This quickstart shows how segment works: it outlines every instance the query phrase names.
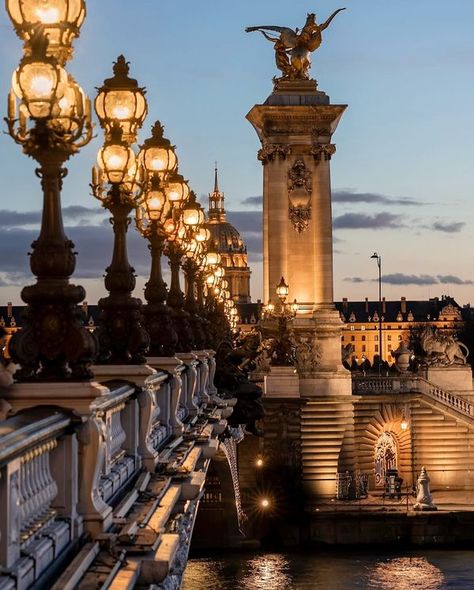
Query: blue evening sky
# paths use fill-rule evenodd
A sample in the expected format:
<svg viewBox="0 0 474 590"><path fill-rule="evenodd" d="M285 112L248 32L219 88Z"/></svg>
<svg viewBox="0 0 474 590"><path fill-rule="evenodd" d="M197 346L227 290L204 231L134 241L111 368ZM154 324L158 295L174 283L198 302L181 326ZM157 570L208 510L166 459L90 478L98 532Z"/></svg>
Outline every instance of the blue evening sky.
<svg viewBox="0 0 474 590"><path fill-rule="evenodd" d="M149 115L140 137L145 139L154 120L160 118L179 153L180 169L197 193L204 196L212 187L214 160L219 162L220 182L231 218L248 242L251 253L253 299L261 296L261 254L258 205L243 202L262 193L262 167L255 157L260 144L245 115L255 103L263 102L272 89L271 78L277 73L271 46L259 33L245 34L244 26L274 24L302 28L307 12L316 11L319 23L338 7L347 6L324 34L323 46L313 56L312 74L334 102L350 105L333 139L339 149L332 161L335 239L335 285L337 298L377 298L376 267L369 257L374 250L382 254L386 298L454 295L460 303L473 302L474 140L474 2L470 0L354 0L336 1L224 0L88 0L88 15L68 68L92 98L96 87L111 74L112 63L121 52L131 63L131 75L148 89ZM34 166L6 134L0 136L2 183L0 250L0 306L8 300L19 302L19 285L25 284L26 254L36 231L37 211L41 208L40 184L34 174ZM109 258L111 230L103 215L89 210L99 204L89 195L90 169L103 139L99 128L96 139L68 162L69 176L65 179L63 196L68 234L74 239L79 255L77 280L86 286L92 303L104 292L100 278ZM11 75L21 56L21 47L3 8L0 14L0 95L5 113ZM130 256L139 276L136 294L140 295L148 265L146 249L136 235L131 235Z"/></svg>

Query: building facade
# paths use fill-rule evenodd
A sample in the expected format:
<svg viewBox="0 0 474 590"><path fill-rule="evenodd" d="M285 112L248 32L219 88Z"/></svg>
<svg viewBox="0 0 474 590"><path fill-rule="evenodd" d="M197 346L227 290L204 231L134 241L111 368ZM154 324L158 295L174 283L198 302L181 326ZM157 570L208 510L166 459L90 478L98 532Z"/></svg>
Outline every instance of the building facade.
<svg viewBox="0 0 474 590"><path fill-rule="evenodd" d="M382 359L390 364L394 364L395 360L391 353L396 350L402 341L409 341L411 333L426 325L432 326L447 334L458 333L465 325L465 312L454 299L448 296L442 296L441 299L437 297L426 300L408 300L404 297L394 301L388 301L383 298L381 308L381 333L382 339L380 343L380 301L371 301L367 298L363 301L350 301L346 298L336 304L344 324L341 340L342 349L346 351L346 361L350 364L354 361L359 364L367 360L372 364L375 358L382 354Z"/></svg>

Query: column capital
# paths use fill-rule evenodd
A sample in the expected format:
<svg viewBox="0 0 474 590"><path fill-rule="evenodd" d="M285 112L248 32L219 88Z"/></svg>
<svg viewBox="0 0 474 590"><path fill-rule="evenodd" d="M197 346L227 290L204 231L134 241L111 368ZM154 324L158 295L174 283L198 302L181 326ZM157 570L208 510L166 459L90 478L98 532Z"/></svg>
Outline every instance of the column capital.
<svg viewBox="0 0 474 590"><path fill-rule="evenodd" d="M291 146L283 144L263 143L262 148L258 152L257 156L258 160L262 162L262 165L264 165L270 161L273 161L277 158L281 160L285 160L287 156L291 154Z"/></svg>
<svg viewBox="0 0 474 590"><path fill-rule="evenodd" d="M314 159L317 163L321 162L322 160L327 161L331 160L332 156L336 153L336 145L329 143L316 143L311 147L310 153Z"/></svg>

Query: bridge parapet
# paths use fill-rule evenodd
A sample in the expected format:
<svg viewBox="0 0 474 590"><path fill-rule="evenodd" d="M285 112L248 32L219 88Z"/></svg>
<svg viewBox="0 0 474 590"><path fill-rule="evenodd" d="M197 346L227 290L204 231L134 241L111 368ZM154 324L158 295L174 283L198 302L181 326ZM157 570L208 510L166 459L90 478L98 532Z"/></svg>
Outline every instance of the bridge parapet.
<svg viewBox="0 0 474 590"><path fill-rule="evenodd" d="M159 369L150 372L139 384L114 378L112 369L108 374L109 381L87 384L15 384L8 393L8 401L17 413L0 424L0 589L19 590L38 582L59 590L87 587L92 582L101 584L108 578L132 587L136 583L159 583L167 579L171 587L178 587L186 563L195 517L203 491L209 461L220 450L236 473L235 446L243 434L235 429L236 440L223 437L235 400L220 400L211 380L213 373L213 352L198 352L188 359L160 359ZM111 563L110 569L104 568L104 562Z"/></svg>

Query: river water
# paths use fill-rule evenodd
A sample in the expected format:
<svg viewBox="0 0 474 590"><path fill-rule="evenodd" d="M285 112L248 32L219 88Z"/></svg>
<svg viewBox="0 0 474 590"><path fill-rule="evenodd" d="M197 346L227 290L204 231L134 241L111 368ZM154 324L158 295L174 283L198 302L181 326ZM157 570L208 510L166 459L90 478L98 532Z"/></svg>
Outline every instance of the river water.
<svg viewBox="0 0 474 590"><path fill-rule="evenodd" d="M357 589L380 590L474 590L474 551L422 550L406 552L365 553L353 552L335 553L331 552L291 553L224 554L210 558L194 558L189 560L181 590L353 590Z"/></svg>

